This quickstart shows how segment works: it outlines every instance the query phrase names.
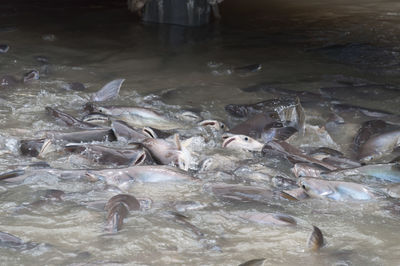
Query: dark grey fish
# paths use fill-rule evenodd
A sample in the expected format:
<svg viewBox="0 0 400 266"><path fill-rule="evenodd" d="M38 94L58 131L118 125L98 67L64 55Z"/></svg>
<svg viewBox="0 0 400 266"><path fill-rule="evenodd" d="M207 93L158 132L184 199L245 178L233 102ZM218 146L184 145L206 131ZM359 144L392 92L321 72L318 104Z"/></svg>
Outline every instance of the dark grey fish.
<svg viewBox="0 0 400 266"><path fill-rule="evenodd" d="M269 203L273 199L283 199L280 194L268 189L259 187L239 185L231 184L217 183L210 186L210 191L218 198L226 200L233 200L243 202L254 202Z"/></svg>
<svg viewBox="0 0 400 266"><path fill-rule="evenodd" d="M319 160L307 155L302 151L284 141L270 141L269 143L265 144L262 150L262 154L267 154L268 149L269 150L273 150L277 152L281 153L287 157L289 159L293 159L294 161L301 162L314 163L322 166L330 170L334 170L338 169L334 166Z"/></svg>
<svg viewBox="0 0 400 266"><path fill-rule="evenodd" d="M0 246L14 249L23 250L31 249L39 245L38 243L30 242L25 242L21 239L11 234L5 232L1 232L0 230Z"/></svg>
<svg viewBox="0 0 400 266"><path fill-rule="evenodd" d="M47 64L49 63L49 59L45 56L39 55L37 56L35 56L34 59L38 62L43 64Z"/></svg>
<svg viewBox="0 0 400 266"><path fill-rule="evenodd" d="M323 235L320 229L317 227L313 225L313 230L311 234L308 239L307 243L307 247L312 251L318 251L324 244L324 240Z"/></svg>
<svg viewBox="0 0 400 266"><path fill-rule="evenodd" d="M12 171L0 174L0 180L5 180L15 178L25 174L25 171L23 170L15 170L13 171Z"/></svg>
<svg viewBox="0 0 400 266"><path fill-rule="evenodd" d="M267 113L257 114L245 121L237 125L230 130L229 133L235 134L239 134L249 136L253 138L260 138L262 133L263 133L265 128L275 122L279 121L279 117L277 113L275 112L265 112Z"/></svg>
<svg viewBox="0 0 400 266"><path fill-rule="evenodd" d="M86 89L85 85L83 83L77 82L72 82L65 85L67 86L63 87L67 90L80 91L85 91Z"/></svg>
<svg viewBox="0 0 400 266"><path fill-rule="evenodd" d="M368 140L373 136L379 133L381 133L390 128L393 128L393 125L391 125L382 120L371 120L363 123L357 133L357 134L354 139L354 147L357 152L361 146Z"/></svg>
<svg viewBox="0 0 400 266"><path fill-rule="evenodd" d="M44 139L38 139L36 140L20 140L20 146L19 148L21 155L26 156L37 157L45 141Z"/></svg>
<svg viewBox="0 0 400 266"><path fill-rule="evenodd" d="M107 222L105 230L110 233L115 233L121 229L123 224L123 220L127 217L130 211L136 210L140 210L140 203L134 196L127 194L119 194L110 198L105 207L105 209L107 212Z"/></svg>
<svg viewBox="0 0 400 266"><path fill-rule="evenodd" d="M375 118L380 118L394 115L393 113L381 110L357 106L346 104L336 103L332 103L331 106L331 110L338 113L347 112L359 112L367 116Z"/></svg>
<svg viewBox="0 0 400 266"><path fill-rule="evenodd" d="M45 133L47 138L55 140L58 140L68 142L73 142L77 143L81 142L106 141L116 141L116 137L111 129L91 129L93 130L88 130L71 132L65 133L67 132L57 131L46 131Z"/></svg>
<svg viewBox="0 0 400 266"><path fill-rule="evenodd" d="M278 140L282 141L286 140L299 131L295 128L290 126L283 126L283 124L279 122L276 123L272 123L266 126L261 134L261 139L266 143L272 140Z"/></svg>
<svg viewBox="0 0 400 266"><path fill-rule="evenodd" d="M39 71L35 70L32 70L28 72L23 75L23 82L26 83L30 82L34 80L38 80L40 76L39 75Z"/></svg>
<svg viewBox="0 0 400 266"><path fill-rule="evenodd" d="M257 92L262 91L279 96L290 96L294 97L296 96L300 98L302 103L311 101L313 102L318 101L319 103L322 99L322 96L318 93L311 92L307 91L300 91L281 88L278 86L281 84L274 84L265 82L259 84L244 88L241 88L242 91L247 92Z"/></svg>
<svg viewBox="0 0 400 266"><path fill-rule="evenodd" d="M141 142L150 137L142 132L144 131L140 131L128 125L126 122L118 120L112 120L112 122L111 126L114 133L118 140L123 140L127 142Z"/></svg>
<svg viewBox="0 0 400 266"><path fill-rule="evenodd" d="M258 64L253 64L240 67L238 67L234 68L234 72L240 74L246 74L258 72L262 70L262 64L256 63Z"/></svg>
<svg viewBox="0 0 400 266"><path fill-rule="evenodd" d="M58 120L61 121L66 124L66 125L84 129L88 129L99 128L99 126L92 124L79 120L72 116L55 108L47 107L45 108L48 114L54 117Z"/></svg>
<svg viewBox="0 0 400 266"><path fill-rule="evenodd" d="M92 95L91 100L91 101L96 102L100 102L110 100L116 98L119 94L119 92L123 82L126 80L124 79L117 79L108 83L101 89L97 92Z"/></svg>
<svg viewBox="0 0 400 266"><path fill-rule="evenodd" d="M10 45L4 44L0 44L0 53L7 53L10 47L8 46Z"/></svg>
<svg viewBox="0 0 400 266"><path fill-rule="evenodd" d="M230 104L225 106L225 110L232 115L238 117L247 117L251 115L262 113L269 113L273 112L277 113L280 120L285 126L291 126L295 128L302 133L304 129L304 125L305 117L303 108L298 97L282 97L280 98L267 100L253 104Z"/></svg>
<svg viewBox="0 0 400 266"><path fill-rule="evenodd" d="M148 153L144 147L140 144L132 145L128 148L121 149L108 147L100 145L92 144L76 144L73 143L65 145L65 150L72 152L79 153L87 158L99 163L103 164L130 165L139 165L143 163L147 159Z"/></svg>
<svg viewBox="0 0 400 266"><path fill-rule="evenodd" d="M260 258L262 259L253 259L240 264L237 266L262 266L264 265L264 261L267 259L263 258Z"/></svg>

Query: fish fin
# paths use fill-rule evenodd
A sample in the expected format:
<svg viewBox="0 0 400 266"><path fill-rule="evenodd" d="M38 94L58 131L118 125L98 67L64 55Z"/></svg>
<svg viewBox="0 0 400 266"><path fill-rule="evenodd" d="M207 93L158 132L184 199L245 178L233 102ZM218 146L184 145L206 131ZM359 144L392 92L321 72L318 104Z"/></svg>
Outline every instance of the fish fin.
<svg viewBox="0 0 400 266"><path fill-rule="evenodd" d="M105 85L97 92L92 95L91 100L94 102L100 102L112 99L118 96L121 87L123 82L126 80L124 79L117 79L110 82Z"/></svg>
<svg viewBox="0 0 400 266"><path fill-rule="evenodd" d="M313 225L313 230L311 234L308 239L307 244L308 248L313 251L318 251L324 244L324 240L323 235L320 229L317 227Z"/></svg>
<svg viewBox="0 0 400 266"><path fill-rule="evenodd" d="M174 141L176 146L179 151L183 150L182 149L181 140L180 142L179 134L175 134L174 137Z"/></svg>
<svg viewBox="0 0 400 266"><path fill-rule="evenodd" d="M46 139L43 144L39 152L37 157L40 158L44 158L46 154L47 154L52 151L53 144L51 140L52 139Z"/></svg>

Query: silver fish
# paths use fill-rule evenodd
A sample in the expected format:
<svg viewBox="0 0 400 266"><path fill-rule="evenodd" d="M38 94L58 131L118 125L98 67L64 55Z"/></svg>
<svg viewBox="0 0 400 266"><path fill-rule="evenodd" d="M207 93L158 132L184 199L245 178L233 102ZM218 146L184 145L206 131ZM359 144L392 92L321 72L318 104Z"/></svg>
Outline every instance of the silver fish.
<svg viewBox="0 0 400 266"><path fill-rule="evenodd" d="M300 178L298 182L300 187L311 197L322 198L326 198L338 201L353 200L370 200L375 198L375 196L372 192L371 189L363 185L351 182L335 181L330 181L321 179L304 177Z"/></svg>

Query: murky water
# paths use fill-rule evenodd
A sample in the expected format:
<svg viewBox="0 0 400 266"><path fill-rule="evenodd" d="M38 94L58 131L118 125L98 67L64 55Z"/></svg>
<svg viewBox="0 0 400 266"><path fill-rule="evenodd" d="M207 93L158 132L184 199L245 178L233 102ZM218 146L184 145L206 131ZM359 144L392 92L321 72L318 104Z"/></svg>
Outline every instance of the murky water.
<svg viewBox="0 0 400 266"><path fill-rule="evenodd" d="M40 71L40 79L27 84L19 83L13 88L0 88L0 172L7 172L42 160L19 155L19 140L39 138L42 131L68 129L46 114L45 107L50 106L79 117L91 94L113 79L126 78L119 95L111 104L151 107L172 116L184 110L198 111L203 118L221 120L231 127L240 121L226 114L224 106L231 103L251 103L277 97L263 89L243 89L262 83L279 90L292 90L318 92L320 88L342 87L331 97L345 103L399 113L400 49L399 42L400 4L396 1L365 1L360 2L332 1L283 1L266 3L261 12L250 5L243 8L243 24L237 23L237 11L231 10L236 3L226 4L224 23L194 29L140 24L120 4L86 3L79 8L60 0L59 6L47 6L40 2L0 4L0 42L10 45L9 52L0 55L0 75L13 75L18 78L33 68ZM257 171L234 171L240 167L258 168L270 160L257 154L243 154L221 148L221 139L209 136L211 141L198 143L191 174L202 179L192 183L155 184L134 184L128 192L138 198L151 199L153 206L130 214L117 234L104 234L105 212L88 206L97 201L106 201L117 192L101 183L84 180L63 180L51 175L37 175L17 184L0 183L0 230L39 244L33 248L0 248L1 264L62 265L100 264L159 265L236 265L251 259L266 258L266 265L398 265L400 260L398 200L386 198L367 202L340 202L312 199L296 202L281 200L259 203L220 201L204 188L204 184L216 182L242 183L271 187L269 181L257 179ZM334 143L315 138L314 132L292 142L297 146L330 145L349 155L349 141L357 130L353 131L348 128L339 128L331 133ZM298 219L297 226L278 227L254 223L238 217L244 211L275 212L289 214ZM63 151L60 147L44 159L54 168L76 169L104 167ZM317 225L324 233L327 245L315 254L307 250L306 241L313 225ZM305 103L306 123L323 127L328 109L316 108L317 102ZM216 154L243 160L225 159L225 165L212 171L200 172L201 161ZM48 201L43 204L31 204L42 197L45 189L59 189L67 193L63 201ZM201 236L175 219L167 211L182 211L201 232ZM233 69L261 62L263 70L253 73L239 73ZM83 91L65 90L70 82L82 82L87 89ZM284 162L277 162L276 170L285 176L292 174ZM351 89L351 85L378 85L372 89ZM191 134L181 131L183 138ZM39 57L46 58L47 62L40 62ZM124 144L108 143L116 146Z"/></svg>

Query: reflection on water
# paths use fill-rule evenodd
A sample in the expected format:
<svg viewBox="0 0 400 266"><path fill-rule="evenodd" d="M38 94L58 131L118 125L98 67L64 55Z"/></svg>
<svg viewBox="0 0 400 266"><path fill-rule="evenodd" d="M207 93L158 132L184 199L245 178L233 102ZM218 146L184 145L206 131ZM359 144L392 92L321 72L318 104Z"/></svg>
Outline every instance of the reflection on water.
<svg viewBox="0 0 400 266"><path fill-rule="evenodd" d="M234 11L239 2L226 0L222 7L223 21L214 25L192 29L175 26L144 25L136 21L121 3L86 1L79 7L73 5L76 1L57 1L58 5L41 2L20 1L0 4L0 43L10 45L9 52L0 55L0 76L12 75L16 78L14 86L0 86L0 171L4 172L25 167L39 159L21 156L18 149L20 139L36 139L43 130L67 130L66 126L57 123L44 112L47 105L81 118L83 108L91 94L111 80L125 78L119 98L111 104L156 108L171 116L186 109L200 113L203 118L223 120L231 128L241 120L228 115L223 106L232 103L252 103L275 97L274 91L304 91L317 93L300 95L305 110L309 135L329 119L328 109L318 105L318 101L336 101L399 114L399 40L400 4L396 1L301 1L269 1L265 3L251 2ZM156 264L235 265L251 259L266 258L266 265L310 264L321 265L396 265L399 259L399 222L398 199L346 203L320 200L255 202L222 201L214 196L202 185L215 182L242 183L271 187L264 158L258 155L222 150L220 140L211 134L211 140L194 142L196 163L191 173L202 180L188 184L136 184L128 191L138 198L151 199L151 207L128 215L120 232L114 235L104 234L105 211L90 207L93 202L104 202L119 192L101 182L63 180L49 174L35 176L20 184L0 183L0 231L11 233L21 238L24 243L36 243L7 248L0 241L0 254L4 264L111 264ZM313 138L292 139L294 145L310 146L322 143L341 149L345 155L359 124L348 123L329 130L338 146ZM242 220L239 215L245 211L288 214L297 218L297 226L278 227ZM75 155L67 154L59 147L45 159L53 168L98 168L103 167ZM311 255L305 245L313 224L321 228L328 243L320 252ZM43 193L47 188L65 191L62 201L45 199ZM199 170L201 163L210 158L223 163L210 172ZM281 176L293 176L286 163L270 160ZM21 82L23 75L33 69L39 70L41 79L26 83ZM241 72L236 68L259 63L263 67L258 71ZM167 212L183 211L192 227ZM86 89L82 91L66 90L72 82L81 82ZM184 139L197 130L180 132ZM357 123L365 119L357 117Z"/></svg>

